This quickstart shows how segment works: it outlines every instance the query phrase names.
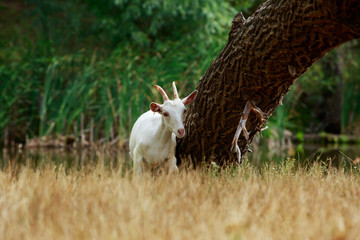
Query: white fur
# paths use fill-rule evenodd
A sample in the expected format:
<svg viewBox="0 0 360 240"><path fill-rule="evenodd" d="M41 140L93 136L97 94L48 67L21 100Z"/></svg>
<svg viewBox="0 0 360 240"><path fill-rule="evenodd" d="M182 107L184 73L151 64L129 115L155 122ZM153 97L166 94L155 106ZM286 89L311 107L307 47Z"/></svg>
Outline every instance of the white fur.
<svg viewBox="0 0 360 240"><path fill-rule="evenodd" d="M188 96L194 95L191 101L186 101L187 98L183 99L176 98L173 100L166 99L162 105L154 103L150 105L151 110L141 115L135 123L131 132L129 145L130 149L130 154L133 160L134 168L134 172L142 174L143 168L145 169L162 165L166 167L169 173L178 172L178 168L176 165L175 149L176 145L176 137L181 138L185 136L185 132L183 122L183 117L185 109L185 104L189 104L196 96L197 92L195 91Z"/></svg>

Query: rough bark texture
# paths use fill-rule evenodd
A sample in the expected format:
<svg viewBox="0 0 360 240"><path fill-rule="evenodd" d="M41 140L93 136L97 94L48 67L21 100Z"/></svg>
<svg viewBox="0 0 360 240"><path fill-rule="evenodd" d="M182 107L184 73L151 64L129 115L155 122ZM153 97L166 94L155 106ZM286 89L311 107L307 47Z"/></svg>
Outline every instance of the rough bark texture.
<svg viewBox="0 0 360 240"><path fill-rule="evenodd" d="M190 105L185 118L185 123L187 134L185 138L179 139L177 147L177 155L184 161L190 161L194 164L212 161L222 164L229 161L235 161L235 154L230 151L231 143L239 122L244 107L247 101L251 101L265 113L265 121L280 103L292 84L301 75L317 60L330 50L349 40L360 37L360 0L269 0L260 6L258 10L246 20L239 13L235 18L229 36L229 41L218 57L214 60L205 74L200 80L197 89L199 93L197 99ZM238 142L243 157L254 136L261 128L264 123L257 114L251 111L246 126L249 133L248 141L241 135Z"/></svg>

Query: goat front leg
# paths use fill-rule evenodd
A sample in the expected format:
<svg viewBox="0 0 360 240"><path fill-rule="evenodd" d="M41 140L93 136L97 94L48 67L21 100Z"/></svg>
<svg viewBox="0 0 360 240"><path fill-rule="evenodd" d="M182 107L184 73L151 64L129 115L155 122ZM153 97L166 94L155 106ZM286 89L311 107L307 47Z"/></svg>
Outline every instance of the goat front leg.
<svg viewBox="0 0 360 240"><path fill-rule="evenodd" d="M173 156L169 159L168 164L168 170L169 174L176 173L180 172L179 171L177 165L176 166L177 160L175 156Z"/></svg>
<svg viewBox="0 0 360 240"><path fill-rule="evenodd" d="M134 150L133 159L134 174L139 174L141 177L142 173L142 165L143 157L140 146L136 146Z"/></svg>

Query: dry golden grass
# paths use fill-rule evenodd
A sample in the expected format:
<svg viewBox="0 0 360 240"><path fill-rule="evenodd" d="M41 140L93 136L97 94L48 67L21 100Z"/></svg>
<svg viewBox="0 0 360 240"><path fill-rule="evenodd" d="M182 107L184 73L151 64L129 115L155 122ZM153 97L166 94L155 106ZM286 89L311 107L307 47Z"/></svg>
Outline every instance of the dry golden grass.
<svg viewBox="0 0 360 240"><path fill-rule="evenodd" d="M200 171L183 171L177 176L160 176L155 179L149 176L134 178L129 174L122 177L119 170L110 171L99 166L92 169L74 170L67 173L63 170L50 165L36 171L25 167L15 174L12 170L0 170L0 239L359 239L360 233L360 184L359 175L355 171L348 173L338 170L331 170L324 174L320 166L316 165L307 171L301 170L293 171L288 167L262 169L262 173L249 166L243 166L239 171L233 168L219 172L215 169Z"/></svg>

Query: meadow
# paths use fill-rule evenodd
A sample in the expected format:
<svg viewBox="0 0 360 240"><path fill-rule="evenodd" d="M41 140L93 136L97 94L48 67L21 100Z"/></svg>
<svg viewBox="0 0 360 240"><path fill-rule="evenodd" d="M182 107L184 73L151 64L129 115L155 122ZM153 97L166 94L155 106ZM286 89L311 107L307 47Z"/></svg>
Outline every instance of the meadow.
<svg viewBox="0 0 360 240"><path fill-rule="evenodd" d="M96 164L86 166L79 169L66 169L62 166L49 163L33 168L29 166L9 165L0 172L0 239L13 239L357 239L360 233L358 226L360 219L359 199L360 195L360 176L356 166L335 168L318 163L311 164L306 167L299 167L292 161L281 164L266 164L260 168L253 167L248 161L241 167L234 166L221 169L213 165L196 170L182 169L179 175L162 175L155 177L148 175L138 178L133 176L131 172L120 167L110 167L100 161Z"/></svg>
<svg viewBox="0 0 360 240"><path fill-rule="evenodd" d="M358 239L360 216L360 173L355 164L344 161L359 159L358 145L349 146L346 134L354 138L360 137L360 70L360 41L355 40L336 49L317 62L297 82L268 122L269 130L263 133L270 154L258 143L254 144L252 156L241 166L228 166L222 169L211 163L195 170L182 168L179 175L167 175L134 177L129 167L127 152L121 156L102 149L103 144L122 150L126 147L132 125L142 112L147 111L150 101L161 101L160 96L153 86L157 84L170 91L172 81L176 81L181 96L192 91L209 66L226 44L233 17L240 11L248 18L264 0L225 1L219 0L194 0L172 1L145 0L139 1L105 0L101 1L87 0L66 1L58 0L6 0L0 2L0 145L3 153L0 158L0 239L8 240L77 239L331 239ZM341 141L346 143L338 159L340 163L334 167L321 161L335 158L330 153L322 159L317 156L330 151L324 149L307 151L303 142L305 133L324 134L333 115L328 112L335 109L335 116L341 115L340 132L345 136L336 138L333 144L338 155ZM52 147L50 155L31 153L31 147L36 149L43 144ZM296 148L286 142L285 129L301 143ZM342 109L329 108L335 102L341 102ZM273 156L286 149L277 162ZM85 148L92 148L91 157L86 156ZM13 148L14 154L3 154ZM308 156L316 161L306 163ZM61 153L55 152L53 148L61 148ZM296 162L287 156L299 158Z"/></svg>

